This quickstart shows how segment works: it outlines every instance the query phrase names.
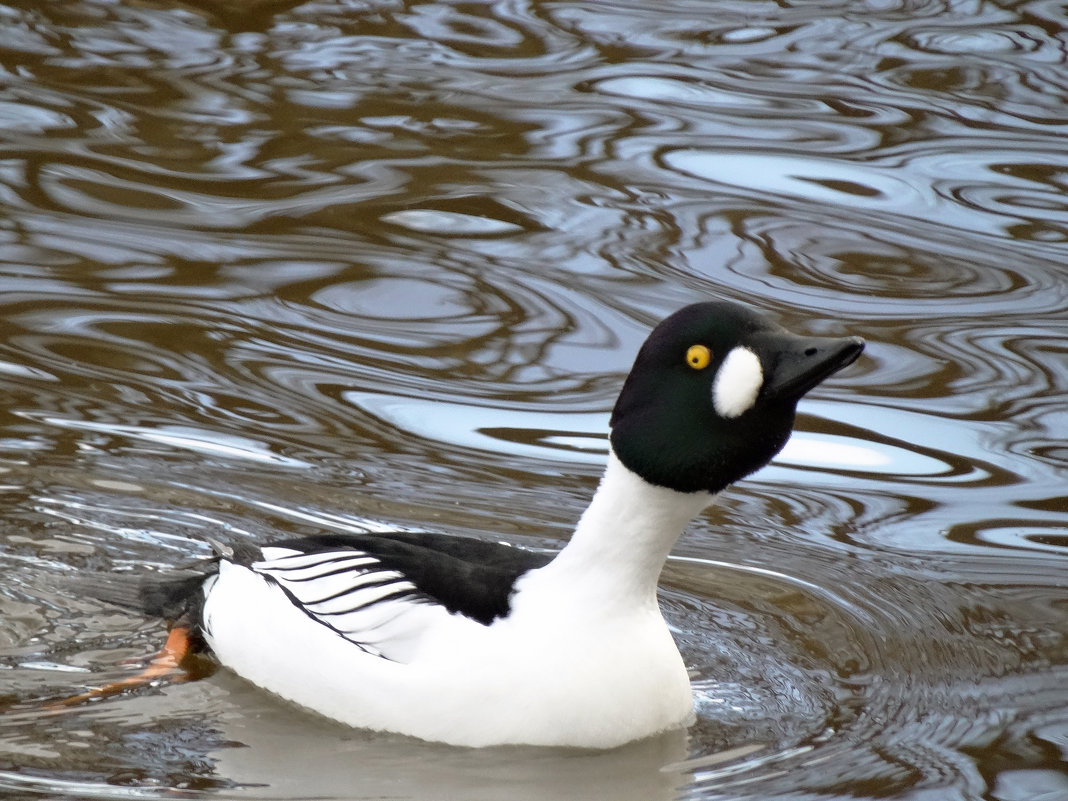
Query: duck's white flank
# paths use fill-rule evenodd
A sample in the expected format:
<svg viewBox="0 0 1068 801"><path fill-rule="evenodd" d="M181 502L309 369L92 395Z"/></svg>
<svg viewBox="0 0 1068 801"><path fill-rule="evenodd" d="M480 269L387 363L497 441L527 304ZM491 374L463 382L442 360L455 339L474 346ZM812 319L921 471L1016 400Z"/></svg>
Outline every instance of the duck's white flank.
<svg viewBox="0 0 1068 801"><path fill-rule="evenodd" d="M662 565L685 525L715 498L709 493L681 493L646 483L610 454L604 478L566 548L550 563L519 578L508 615L486 626L436 605L400 600L380 604L401 604L386 630L370 628L363 641L374 647L371 652L354 643L360 631L344 636L317 622L291 602L277 582L249 568L225 562L207 591L203 617L209 643L222 663L264 688L345 724L468 746L515 743L606 748L689 723L694 715L687 671L659 610L655 590Z"/></svg>

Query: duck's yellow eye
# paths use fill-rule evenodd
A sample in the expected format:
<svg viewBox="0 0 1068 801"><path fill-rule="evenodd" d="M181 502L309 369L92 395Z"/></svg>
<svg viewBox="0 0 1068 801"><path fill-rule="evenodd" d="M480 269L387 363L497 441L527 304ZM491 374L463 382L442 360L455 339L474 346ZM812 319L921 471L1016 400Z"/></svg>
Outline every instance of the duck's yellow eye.
<svg viewBox="0 0 1068 801"><path fill-rule="evenodd" d="M686 361L689 366L696 370L701 370L706 368L709 364L711 360L711 352L709 348L703 345L697 344L689 347L686 353Z"/></svg>

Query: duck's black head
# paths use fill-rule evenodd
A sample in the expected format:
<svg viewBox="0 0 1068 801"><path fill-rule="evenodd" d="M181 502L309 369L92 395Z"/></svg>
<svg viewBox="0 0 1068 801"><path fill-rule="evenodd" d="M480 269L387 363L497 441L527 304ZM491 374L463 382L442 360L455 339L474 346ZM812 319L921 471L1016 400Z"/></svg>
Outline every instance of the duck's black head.
<svg viewBox="0 0 1068 801"><path fill-rule="evenodd" d="M799 398L830 375L857 359L865 344L860 338L809 338L797 336L744 307L729 302L707 302L687 306L661 322L645 341L625 382L610 419L612 448L624 465L650 483L683 492L717 492L768 463L782 449L790 435Z"/></svg>

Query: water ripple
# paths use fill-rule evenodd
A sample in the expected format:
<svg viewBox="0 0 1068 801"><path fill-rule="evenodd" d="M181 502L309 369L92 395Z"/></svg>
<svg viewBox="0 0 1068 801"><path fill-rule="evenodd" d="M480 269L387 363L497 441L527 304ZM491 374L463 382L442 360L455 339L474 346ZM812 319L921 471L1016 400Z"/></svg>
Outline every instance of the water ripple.
<svg viewBox="0 0 1068 801"><path fill-rule="evenodd" d="M905 2L774 4L665 2L424 4L352 1L134 4L89 0L75 4L0 4L0 493L0 671L4 677L0 785L17 793L147 797L228 792L227 781L247 778L263 796L351 797L354 763L365 793L481 797L679 798L1021 797L1063 772L1065 625L1063 593L1066 352L1065 7L1050 0L1009 5ZM699 719L686 738L656 738L617 755L470 753L340 731L297 715L226 676L118 699L67 715L42 717L24 703L118 676L122 659L144 660L158 646L159 624L121 616L73 590L69 575L155 572L208 553L208 538L258 542L275 535L425 527L552 548L565 538L597 481L608 411L637 348L654 322L685 303L716 297L745 301L810 335L864 335L865 356L802 401L796 436L772 465L736 487L684 537L664 574L663 604L694 673ZM308 746L300 766L278 758L297 739Z"/></svg>

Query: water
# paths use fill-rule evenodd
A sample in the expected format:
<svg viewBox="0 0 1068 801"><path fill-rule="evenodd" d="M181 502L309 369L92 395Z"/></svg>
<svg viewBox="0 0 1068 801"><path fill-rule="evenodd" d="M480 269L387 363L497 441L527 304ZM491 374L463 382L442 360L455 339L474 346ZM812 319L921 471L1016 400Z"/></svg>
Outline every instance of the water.
<svg viewBox="0 0 1068 801"><path fill-rule="evenodd" d="M1068 538L1065 487L1068 371L1067 16L1059 3L484 2L25 2L0 4L0 666L0 787L7 798L223 798L990 799L1068 799ZM207 538L257 541L316 531L412 526L558 548L597 482L609 406L649 326L682 304L712 296L754 304L801 333L865 336L866 356L803 401L796 437L772 466L739 486L685 535L664 573L662 603L695 679L696 726L605 754L516 748L469 751L345 729L294 711L225 672L56 714L36 703L127 675L159 648L165 628L85 597L72 576L164 570L208 553Z"/></svg>

